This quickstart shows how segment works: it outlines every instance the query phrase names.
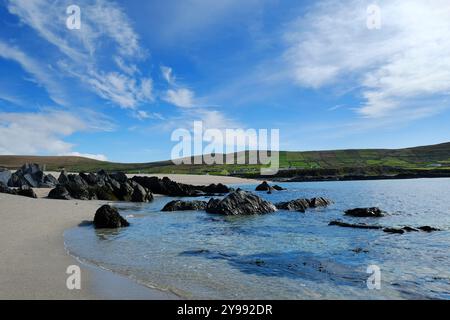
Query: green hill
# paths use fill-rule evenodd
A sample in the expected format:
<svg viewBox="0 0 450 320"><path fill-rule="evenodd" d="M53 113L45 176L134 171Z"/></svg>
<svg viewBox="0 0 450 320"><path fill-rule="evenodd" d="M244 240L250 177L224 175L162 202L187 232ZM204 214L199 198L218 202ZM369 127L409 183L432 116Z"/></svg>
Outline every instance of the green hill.
<svg viewBox="0 0 450 320"><path fill-rule="evenodd" d="M447 172L450 168L450 143L401 149L365 149L343 150L315 151L300 152L284 151L280 152L280 176L313 175L344 175L348 174L363 175L373 175L418 172ZM109 171L121 170L131 173L176 173L226 175L257 176L261 165L257 164L209 165L175 165L170 161L165 161L146 163L117 163L100 161L79 157L14 156L0 156L0 166L12 169L20 167L23 163L30 162L41 164L49 171L58 171L64 168L69 171L96 171L102 169ZM237 159L248 158L248 152L243 152L233 155Z"/></svg>

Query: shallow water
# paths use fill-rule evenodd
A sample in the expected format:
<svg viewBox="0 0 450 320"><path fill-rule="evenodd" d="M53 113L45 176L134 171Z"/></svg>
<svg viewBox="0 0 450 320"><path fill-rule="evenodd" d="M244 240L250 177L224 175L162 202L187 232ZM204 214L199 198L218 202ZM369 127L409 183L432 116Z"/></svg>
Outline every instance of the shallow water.
<svg viewBox="0 0 450 320"><path fill-rule="evenodd" d="M158 197L150 204L116 204L131 223L131 227L112 231L96 230L91 226L74 228L65 232L66 244L71 253L87 261L131 277L147 285L176 293L184 298L257 299L410 299L425 298L450 299L450 179L403 180L295 183L279 184L289 189L269 195L263 192L257 194L273 202L321 196L332 199L335 203L327 208L309 210L305 213L279 211L274 214L260 216L226 217L199 212L185 212L163 213L158 210L174 198ZM401 235L384 233L380 230L364 230L327 226L334 218L357 223L362 222L387 226L416 226L429 225L444 230L435 233L414 232ZM378 206L390 214L382 218L358 218L342 217L346 208ZM368 290L366 282L370 274L366 273L368 265L377 265L381 270L381 290ZM255 185L239 186L247 190L254 190Z"/></svg>

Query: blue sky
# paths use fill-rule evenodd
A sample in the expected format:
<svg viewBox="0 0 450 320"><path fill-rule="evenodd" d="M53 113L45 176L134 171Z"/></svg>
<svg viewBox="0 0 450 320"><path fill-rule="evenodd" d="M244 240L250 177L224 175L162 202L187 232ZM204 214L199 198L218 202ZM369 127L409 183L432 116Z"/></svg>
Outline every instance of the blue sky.
<svg viewBox="0 0 450 320"><path fill-rule="evenodd" d="M341 1L222 0L142 1L70 0L0 0L0 154L80 155L123 162L143 162L168 159L175 144L169 137L176 128L191 129L193 121L202 120L207 128L280 129L280 150L313 150L355 148L391 148L449 142L450 44L450 4L445 0L376 1L381 13L381 29L367 29L368 8L374 1L347 0ZM73 3L81 8L81 30L68 30L66 8Z"/></svg>

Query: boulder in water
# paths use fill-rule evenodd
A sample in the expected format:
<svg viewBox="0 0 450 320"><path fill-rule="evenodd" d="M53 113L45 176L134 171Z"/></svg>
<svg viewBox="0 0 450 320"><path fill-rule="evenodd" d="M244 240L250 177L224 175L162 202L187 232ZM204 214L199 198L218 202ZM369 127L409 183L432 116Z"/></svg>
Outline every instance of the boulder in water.
<svg viewBox="0 0 450 320"><path fill-rule="evenodd" d="M108 205L104 205L97 210L94 219L94 225L96 229L103 228L115 228L128 227L130 223L122 217L119 213L117 209L112 207Z"/></svg>
<svg viewBox="0 0 450 320"><path fill-rule="evenodd" d="M212 213L226 215L244 215L265 214L277 211L277 208L271 203L251 193L242 190L238 190L231 193L222 200L216 199L212 199L208 202L206 210L208 213Z"/></svg>
<svg viewBox="0 0 450 320"><path fill-rule="evenodd" d="M207 202L205 201L189 201L175 200L166 204L162 210L162 211L166 212L171 211L192 211L205 210L207 206Z"/></svg>
<svg viewBox="0 0 450 320"><path fill-rule="evenodd" d="M371 207L373 208L357 208L344 211L346 216L359 217L383 217L384 215L383 211L380 209L376 207Z"/></svg>

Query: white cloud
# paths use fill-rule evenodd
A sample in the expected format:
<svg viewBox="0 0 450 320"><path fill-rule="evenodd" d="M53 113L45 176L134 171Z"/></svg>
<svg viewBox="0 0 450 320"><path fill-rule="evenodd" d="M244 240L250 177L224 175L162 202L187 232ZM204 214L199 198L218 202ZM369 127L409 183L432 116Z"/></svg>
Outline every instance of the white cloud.
<svg viewBox="0 0 450 320"><path fill-rule="evenodd" d="M73 152L69 152L71 153L64 154L60 154L60 156L72 156L88 158L101 161L106 161L108 160L106 156L102 154L93 154L85 153Z"/></svg>
<svg viewBox="0 0 450 320"><path fill-rule="evenodd" d="M174 74L173 76L173 72L172 68L164 66L161 66L160 69L164 79L165 79L167 83L171 85L175 85L176 80Z"/></svg>
<svg viewBox="0 0 450 320"><path fill-rule="evenodd" d="M376 2L381 9L382 19L381 30L369 30L366 25L368 1L350 0L337 3L324 1L316 5L304 16L290 26L285 38L289 46L285 58L292 70L292 75L298 85L305 87L319 88L335 85L358 85L364 102L356 109L362 116L372 118L387 117L409 113L428 115L434 108L441 108L448 102L443 98L450 94L450 39L448 35L450 28L450 7L447 0L420 1L382 0Z"/></svg>
<svg viewBox="0 0 450 320"><path fill-rule="evenodd" d="M177 89L171 89L167 90L166 95L162 98L166 101L176 106L184 108L190 108L194 106L194 92L186 88L181 88Z"/></svg>
<svg viewBox="0 0 450 320"><path fill-rule="evenodd" d="M65 98L64 91L58 82L52 76L53 72L49 68L35 60L16 47L7 44L0 40L0 58L14 61L20 65L26 72L30 74L37 83L45 88L53 101L61 105L66 105L67 103Z"/></svg>
<svg viewBox="0 0 450 320"><path fill-rule="evenodd" d="M35 30L41 37L56 47L63 55L57 64L61 73L77 78L89 89L104 99L123 108L137 108L139 104L153 100L151 79L141 75L135 62L145 58L146 52L139 46L139 39L125 13L116 3L103 0L89 1L85 0L76 2L81 9L81 30L68 30L65 25L67 1L57 0L51 2L44 0L17 0L8 2L8 10L19 17L23 23ZM105 70L99 65L104 66L105 51L119 69L115 71ZM43 84L48 88L48 83ZM102 60L100 65L98 60Z"/></svg>
<svg viewBox="0 0 450 320"><path fill-rule="evenodd" d="M97 120L104 125L104 130L109 130L110 128L98 114L86 113L82 116L75 115L71 112L51 110L46 110L41 112L29 113L16 113L0 112L0 154L18 154L23 155L46 154L68 154L72 152L73 145L63 140L76 132L101 130L98 125Z"/></svg>

